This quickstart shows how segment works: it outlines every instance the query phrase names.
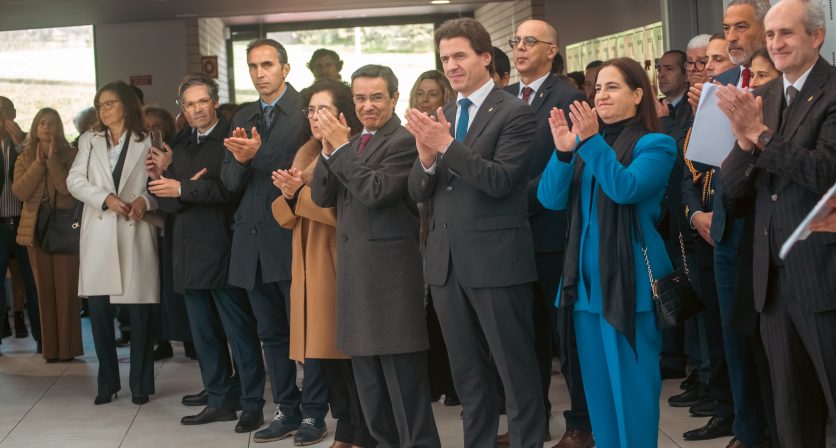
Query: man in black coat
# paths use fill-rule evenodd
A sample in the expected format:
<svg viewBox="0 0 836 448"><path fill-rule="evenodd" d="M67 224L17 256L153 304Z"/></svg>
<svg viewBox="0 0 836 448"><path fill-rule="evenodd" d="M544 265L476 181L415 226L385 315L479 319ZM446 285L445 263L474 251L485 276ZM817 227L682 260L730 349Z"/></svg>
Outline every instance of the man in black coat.
<svg viewBox="0 0 836 448"><path fill-rule="evenodd" d="M718 90L718 104L731 121L737 142L722 165L721 174L728 200L741 200L752 195L754 210L753 288L756 309L761 313L760 328L772 376L778 435L782 447L836 446L836 352L833 347L836 332L836 234L816 233L799 242L781 258L781 246L823 195L836 180L836 69L818 55L824 39L824 11L819 3L785 0L772 7L764 19L768 50L782 76L761 87L756 93L760 99L727 86Z"/></svg>
<svg viewBox="0 0 836 448"><path fill-rule="evenodd" d="M215 81L203 75L188 75L179 86L179 104L189 124L172 139L172 163L163 173L153 161L158 154L149 157L149 192L157 197L160 209L175 216L173 230L173 278L175 291L183 293L204 387L208 395L208 406L196 415L184 417L181 421L185 426L237 419L235 409L244 409L243 415L262 412L265 375L254 317L244 290L228 285L228 274L232 216L238 201L238 195L229 191L220 180L221 167L226 151L222 142L229 132L229 123L218 116L216 109L219 104L218 87ZM227 352L227 338L237 366L241 385L234 385Z"/></svg>
<svg viewBox="0 0 836 448"><path fill-rule="evenodd" d="M542 173L556 148L548 121L551 110L556 107L568 113L571 102L585 100L583 93L551 73L553 61L558 54L557 32L549 23L539 20L529 20L520 24L509 43L513 51L513 61L521 81L508 86L504 89L530 105L535 114L537 132L532 146L528 186L528 216L533 239L538 279L533 285L535 342L546 414L546 439L549 438L548 423L551 407L548 396L552 373L552 352L560 352L561 369L568 387L570 399L570 409L564 412L567 433L561 438L562 447L590 447L594 445L583 386L571 315L562 310L559 317L555 302L562 272L567 230L566 212L546 210L537 199L537 190ZM553 348L553 344L559 344L561 349ZM500 444L507 441L500 436Z"/></svg>
<svg viewBox="0 0 836 448"><path fill-rule="evenodd" d="M242 106L233 118L232 137L224 141L228 150L221 171L221 179L229 190L242 194L241 202L235 213L229 275L230 284L246 289L257 323L257 328L266 359L273 401L278 406L269 428L255 433L254 441L268 442L294 435L294 443L311 444L321 440L327 433L324 420L327 409L327 392L318 359L306 359L304 366L304 386L301 392L296 386L296 363L289 358L289 320L292 247L290 231L279 226L272 216L271 204L281 193L273 184L271 174L276 169L289 169L299 145L304 123L300 94L285 79L290 69L285 48L273 39L259 39L247 45L247 58L250 76L260 96L259 100ZM258 427L261 423L254 421L253 426Z"/></svg>

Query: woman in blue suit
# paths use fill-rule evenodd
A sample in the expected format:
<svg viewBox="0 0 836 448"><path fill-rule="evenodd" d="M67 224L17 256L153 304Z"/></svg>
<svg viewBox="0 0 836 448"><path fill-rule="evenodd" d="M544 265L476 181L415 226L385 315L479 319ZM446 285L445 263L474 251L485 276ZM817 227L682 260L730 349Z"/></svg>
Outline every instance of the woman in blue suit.
<svg viewBox="0 0 836 448"><path fill-rule="evenodd" d="M655 132L659 126L650 83L643 69L632 59L619 58L608 61L599 72L596 84L595 110L585 103L575 102L570 108L571 130L563 111L556 109L551 112L550 123L557 151L552 156L539 184L538 198L546 208L569 211L569 237L561 287L556 306L572 307L583 380L596 444L601 447L644 448L657 446L661 380L658 362L661 348L661 332L656 328L648 272L637 226L640 226L654 278L661 278L673 270L662 239L654 227L661 215L666 184L675 159L676 145L672 138Z"/></svg>

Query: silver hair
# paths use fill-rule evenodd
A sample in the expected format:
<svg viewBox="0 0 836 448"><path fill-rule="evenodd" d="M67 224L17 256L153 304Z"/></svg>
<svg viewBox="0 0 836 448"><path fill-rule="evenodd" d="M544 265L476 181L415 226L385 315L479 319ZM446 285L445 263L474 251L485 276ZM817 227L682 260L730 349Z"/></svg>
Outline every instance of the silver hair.
<svg viewBox="0 0 836 448"><path fill-rule="evenodd" d="M695 36L689 41L687 45L686 50L690 50L706 48L708 47L710 39L711 39L711 35L707 34L702 34Z"/></svg>
<svg viewBox="0 0 836 448"><path fill-rule="evenodd" d="M762 24L767 13L771 6L769 0L731 0L727 8L732 6L741 5L747 5L753 8L755 12L758 22Z"/></svg>
<svg viewBox="0 0 836 448"><path fill-rule="evenodd" d="M83 133L92 128L96 123L98 119L97 113L94 107L90 107L81 111L73 117L73 122L74 126L79 133Z"/></svg>

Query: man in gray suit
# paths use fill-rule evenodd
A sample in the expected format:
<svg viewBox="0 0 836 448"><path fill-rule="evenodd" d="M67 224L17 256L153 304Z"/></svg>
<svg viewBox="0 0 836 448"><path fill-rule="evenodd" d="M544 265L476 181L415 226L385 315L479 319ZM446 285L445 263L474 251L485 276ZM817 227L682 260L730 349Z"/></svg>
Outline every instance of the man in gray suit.
<svg viewBox="0 0 836 448"><path fill-rule="evenodd" d="M409 179L409 192L416 201L433 200L426 251L425 278L430 286L449 353L455 387L462 403L465 446L471 448L495 447L499 412L491 357L495 362L504 385L511 446L517 448L543 447L545 414L536 356L532 315L532 282L537 280L533 243L528 217L527 187L532 145L536 130L534 113L529 105L508 92L497 89L491 78L492 45L489 34L479 22L468 18L447 21L436 30L435 40L446 75L458 94L458 102L448 104L435 120L415 110L409 111L407 128L415 135L419 158L414 164Z"/></svg>
<svg viewBox="0 0 836 448"><path fill-rule="evenodd" d="M252 81L260 96L258 100L242 106L232 119L232 137L223 141L228 150L221 169L221 180L228 190L243 194L234 216L233 233L230 260L229 284L246 289L257 323L257 330L265 356L272 387L272 398L277 407L271 426L254 434L254 442L267 442L281 439L294 434L294 442L309 444L322 439L326 433L324 418L327 411L327 391L318 360L307 358L304 367L305 382L301 393L296 386L296 363L289 358L289 330L291 267L291 232L280 227L272 217L271 204L281 193L273 184L271 174L276 169L289 169L299 145L304 122L300 95L285 79L290 69L285 48L273 39L262 39L251 42L247 47L247 61ZM241 433L258 428L263 420L260 409L257 416L242 414Z"/></svg>
<svg viewBox="0 0 836 448"><path fill-rule="evenodd" d="M371 434L382 447L441 447L431 407L426 355L428 338L424 314L423 280L421 275L417 205L407 195L407 178L416 155L415 140L401 125L393 110L398 100L397 79L387 66L367 65L352 73L352 89L356 112L364 126L364 132L349 139L349 129L343 116L339 120L326 111L317 111L318 124L324 135L322 155L313 173L312 198L321 207L337 207L337 280L336 340L338 350L351 356L361 406Z"/></svg>

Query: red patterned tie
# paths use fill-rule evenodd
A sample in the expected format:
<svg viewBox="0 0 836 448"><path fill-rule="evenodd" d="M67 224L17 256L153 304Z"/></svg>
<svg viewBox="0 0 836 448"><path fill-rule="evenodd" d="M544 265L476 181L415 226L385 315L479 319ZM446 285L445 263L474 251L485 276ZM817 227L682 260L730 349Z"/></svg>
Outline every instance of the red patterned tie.
<svg viewBox="0 0 836 448"><path fill-rule="evenodd" d="M744 68L742 71L742 80L741 87L744 88L748 88L751 76L751 72L749 68Z"/></svg>
<svg viewBox="0 0 836 448"><path fill-rule="evenodd" d="M368 133L362 135L360 141L358 151L358 153L362 153L364 150L366 146L371 139L373 135L374 134Z"/></svg>
<svg viewBox="0 0 836 448"><path fill-rule="evenodd" d="M522 99L524 102L529 103L529 100L531 95L534 91L531 87L527 86L524 86L522 90Z"/></svg>

